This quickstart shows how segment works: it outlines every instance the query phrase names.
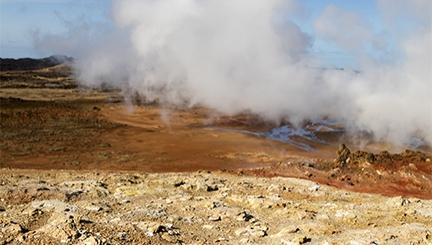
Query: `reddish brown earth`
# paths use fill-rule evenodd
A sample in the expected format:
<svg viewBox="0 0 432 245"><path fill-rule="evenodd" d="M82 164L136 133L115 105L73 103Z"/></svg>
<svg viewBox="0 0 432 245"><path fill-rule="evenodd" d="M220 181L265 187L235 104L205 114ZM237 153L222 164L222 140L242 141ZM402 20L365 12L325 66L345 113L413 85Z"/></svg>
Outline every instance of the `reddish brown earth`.
<svg viewBox="0 0 432 245"><path fill-rule="evenodd" d="M100 170L114 171L123 170L131 171L160 172L207 170L224 170L239 174L249 174L263 176L285 176L309 179L320 183L360 192L378 193L390 196L401 195L432 199L432 166L429 148L422 151L426 154L379 155L371 162L366 158L355 159L344 165L334 162L339 144L347 139L338 135L326 134L327 144L310 143L316 150L308 152L289 144L278 142L254 135L253 132L263 132L275 126L252 115L223 116L216 112L203 108L170 108L153 105L128 106L121 103L111 103L118 100L118 94L78 88L51 88L30 86L32 80L20 80L19 87L14 87L13 80L7 80L8 86L0 89L1 104L0 113L0 167L5 168ZM365 150L375 151L389 149L388 145L375 143ZM45 79L39 73L38 81ZM28 70L25 77L32 77Z"/></svg>

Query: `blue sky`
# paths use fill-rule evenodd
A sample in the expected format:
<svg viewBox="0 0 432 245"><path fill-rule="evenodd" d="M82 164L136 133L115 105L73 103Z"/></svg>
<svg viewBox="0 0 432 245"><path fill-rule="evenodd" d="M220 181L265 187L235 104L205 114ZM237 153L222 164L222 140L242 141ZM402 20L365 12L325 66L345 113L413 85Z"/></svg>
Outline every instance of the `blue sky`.
<svg viewBox="0 0 432 245"><path fill-rule="evenodd" d="M0 0L0 57L38 57L48 55L37 50L33 47L33 42L32 37L35 32L54 34L60 34L67 31L68 22L73 22L79 20L83 20L91 22L96 21L107 21L110 13L110 2L105 0Z"/></svg>
<svg viewBox="0 0 432 245"><path fill-rule="evenodd" d="M40 57L50 55L34 48L33 45L33 37L34 33L47 34L61 34L66 32L69 24L79 21L94 22L109 22L110 8L110 0L0 0L0 57ZM320 14L325 7L332 4L344 9L356 12L366 19L379 29L380 24L377 17L377 12L375 0L301 0L308 12L295 20L302 30L314 37L313 22ZM341 51L338 47L319 39L314 39L314 52L319 55L322 59L335 66L352 66L349 55Z"/></svg>

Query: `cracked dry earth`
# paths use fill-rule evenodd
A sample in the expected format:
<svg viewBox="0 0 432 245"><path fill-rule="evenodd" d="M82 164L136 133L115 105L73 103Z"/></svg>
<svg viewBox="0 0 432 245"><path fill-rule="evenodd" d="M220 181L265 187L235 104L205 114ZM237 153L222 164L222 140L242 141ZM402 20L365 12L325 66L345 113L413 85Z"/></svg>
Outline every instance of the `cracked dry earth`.
<svg viewBox="0 0 432 245"><path fill-rule="evenodd" d="M432 201L413 198L387 197L374 194L355 193L317 184L310 181L291 178L265 178L235 175L223 172L209 172L146 174L127 172L41 171L1 169L0 174L0 244L187 244L432 244Z"/></svg>

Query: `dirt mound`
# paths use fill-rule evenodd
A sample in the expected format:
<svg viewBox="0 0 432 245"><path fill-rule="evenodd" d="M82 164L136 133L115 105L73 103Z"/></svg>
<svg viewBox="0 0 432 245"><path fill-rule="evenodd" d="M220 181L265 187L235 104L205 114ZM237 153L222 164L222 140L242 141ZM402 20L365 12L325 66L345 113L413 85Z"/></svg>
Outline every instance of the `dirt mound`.
<svg viewBox="0 0 432 245"><path fill-rule="evenodd" d="M362 163L379 164L396 164L394 163L403 164L407 164L415 162L430 162L432 157L420 151L415 151L407 149L401 153L392 154L387 151L383 151L379 153L374 153L363 151L357 151L353 152L346 146L343 143L339 148L337 152L337 157L335 161L339 167L345 167L353 164L358 165Z"/></svg>

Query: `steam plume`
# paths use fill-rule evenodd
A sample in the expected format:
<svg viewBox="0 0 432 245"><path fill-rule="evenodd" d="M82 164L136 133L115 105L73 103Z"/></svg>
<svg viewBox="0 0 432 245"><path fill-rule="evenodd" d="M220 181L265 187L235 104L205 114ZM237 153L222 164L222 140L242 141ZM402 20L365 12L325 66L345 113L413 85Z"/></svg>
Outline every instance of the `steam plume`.
<svg viewBox="0 0 432 245"><path fill-rule="evenodd" d="M287 119L296 124L302 121L328 116L343 122L351 129L370 132L378 139L407 144L416 135L432 145L432 44L431 17L432 2L428 0L404 1L377 0L383 25L378 32L364 17L333 5L327 6L314 23L314 34L307 34L289 17L302 7L300 2L277 0L233 0L229 1L213 0L118 0L113 2L113 20L115 28L95 37L91 35L80 37L73 54L78 60L76 67L80 80L89 85L109 83L138 92L149 99L157 99L163 102L207 106L229 114L245 111L256 113L269 120ZM360 72L344 70L316 69L323 66L312 51L316 37L340 47L343 51L353 56ZM397 29L390 26L406 21L412 25ZM51 38L42 39L39 43L50 43Z"/></svg>

